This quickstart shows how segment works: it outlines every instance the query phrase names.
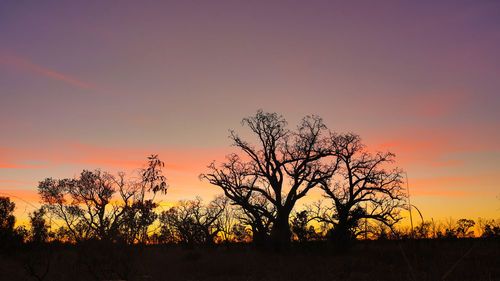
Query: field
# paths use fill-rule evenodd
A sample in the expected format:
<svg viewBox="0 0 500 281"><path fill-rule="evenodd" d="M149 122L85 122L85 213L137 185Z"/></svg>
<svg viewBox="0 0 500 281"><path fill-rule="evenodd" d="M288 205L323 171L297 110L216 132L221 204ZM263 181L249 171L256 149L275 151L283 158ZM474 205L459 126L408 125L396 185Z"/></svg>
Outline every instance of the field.
<svg viewBox="0 0 500 281"><path fill-rule="evenodd" d="M257 250L249 245L220 245L215 247L190 249L176 246L157 245L147 246L123 246L88 243L77 245L52 245L30 246L0 257L0 280L197 280L367 280L456 280L500 280L500 241L494 240L469 239L464 240L372 241L359 241L349 252L335 253L327 244L315 243L304 245L295 245L286 253Z"/></svg>

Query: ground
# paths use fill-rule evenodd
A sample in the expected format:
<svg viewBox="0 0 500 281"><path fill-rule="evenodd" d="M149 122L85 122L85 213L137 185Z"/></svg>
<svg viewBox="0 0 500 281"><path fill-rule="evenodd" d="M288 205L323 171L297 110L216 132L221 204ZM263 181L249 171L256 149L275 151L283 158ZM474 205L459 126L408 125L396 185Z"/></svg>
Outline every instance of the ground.
<svg viewBox="0 0 500 281"><path fill-rule="evenodd" d="M500 280L500 241L494 240L465 239L448 241L438 240L403 241L360 241L349 251L341 253L336 252L326 243L315 243L303 245L293 245L291 249L285 253L257 250L249 245L233 245L191 249L175 246L154 245L150 246L123 246L88 243L80 245L54 245L30 246L0 255L0 280L7 280L194 280L331 280L444 280Z"/></svg>

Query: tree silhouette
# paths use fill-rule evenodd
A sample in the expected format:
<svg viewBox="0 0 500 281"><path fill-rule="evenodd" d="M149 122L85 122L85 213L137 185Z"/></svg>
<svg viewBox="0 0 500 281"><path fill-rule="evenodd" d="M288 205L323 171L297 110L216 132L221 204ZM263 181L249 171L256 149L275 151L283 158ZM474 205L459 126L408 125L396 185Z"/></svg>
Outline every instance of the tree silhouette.
<svg viewBox="0 0 500 281"><path fill-rule="evenodd" d="M15 207L15 203L10 201L10 198L6 197L0 197L0 230L4 233L8 233L14 231L15 220L15 216L13 214Z"/></svg>
<svg viewBox="0 0 500 281"><path fill-rule="evenodd" d="M296 213L292 220L291 224L293 233L296 235L297 239L301 242L305 242L313 238L316 234L316 232L314 226L310 225L309 226L310 221L314 218L312 218L307 210L303 210L303 211Z"/></svg>
<svg viewBox="0 0 500 281"><path fill-rule="evenodd" d="M127 198L124 210L123 221L121 228L122 235L127 242L132 243L136 241L146 242L148 235L148 227L156 220L158 216L154 211L158 204L153 201L157 193L166 194L168 189L165 176L164 177L162 169L165 163L159 159L158 155L152 155L148 157L148 166L141 171L141 182L128 183L128 190L121 192L122 198ZM145 198L148 193L153 195L149 198ZM132 203L128 204L129 200Z"/></svg>
<svg viewBox="0 0 500 281"><path fill-rule="evenodd" d="M459 219L456 224L457 224L456 229L456 233L459 238L473 237L474 233L472 230L470 232L469 229L472 228L475 224L474 220L468 219Z"/></svg>
<svg viewBox="0 0 500 281"><path fill-rule="evenodd" d="M161 213L160 219L162 235L168 242L180 242L191 246L195 244L213 244L215 238L222 229L221 225L218 224L219 218L224 211L226 206L216 199L205 206L199 197L194 200L183 201L179 201L177 205Z"/></svg>
<svg viewBox="0 0 500 281"><path fill-rule="evenodd" d="M364 219L377 221L391 227L401 219L399 212L404 206L405 194L402 187L402 170L395 168L391 168L390 164L394 161L394 153L371 153L367 152L358 135L352 134L344 135L332 135L331 140L332 148L337 159L338 168L337 173L326 181L322 181L320 187L325 192L325 196L333 201L332 206L325 208L317 213L318 220L334 225L329 237L341 245L345 245L344 241L351 240L361 234L364 230L361 224Z"/></svg>
<svg viewBox="0 0 500 281"><path fill-rule="evenodd" d="M13 213L15 208L15 203L10 201L10 197L0 197L0 251L6 250L12 246L11 244L16 238L14 227L15 223L15 217Z"/></svg>
<svg viewBox="0 0 500 281"><path fill-rule="evenodd" d="M47 209L57 217L65 222L68 229L72 234L74 239L78 241L87 238L96 238L104 240L111 239L118 229L120 219L125 211L117 205L110 202L116 190L115 184L118 183L111 174L98 170L92 171L84 170L78 178L71 179L56 180L49 178L39 183L38 190ZM119 188L123 188L122 184Z"/></svg>
<svg viewBox="0 0 500 281"><path fill-rule="evenodd" d="M34 211L33 213L29 215L31 228L30 229L30 239L32 242L39 243L44 242L48 239L49 235L49 224L48 226L44 217L46 215L46 211L43 207L39 209Z"/></svg>
<svg viewBox="0 0 500 281"><path fill-rule="evenodd" d="M220 187L233 204L241 206L257 226L264 227L263 217L272 224L271 237L274 244L277 248L285 248L289 246L291 235L289 220L290 214L297 201L306 195L310 190L333 174L334 170L331 165L326 165L323 160L332 153L327 141L327 129L320 118L316 116L306 116L295 131L287 129L287 122L283 117L275 113L266 113L259 109L255 116L242 119L242 124L248 126L258 139L255 145L242 139L232 130L230 136L234 145L242 151L241 155L233 154L228 156L228 161L218 167L213 163L209 166L210 172L200 176L213 184ZM261 200L266 201L262 205Z"/></svg>
<svg viewBox="0 0 500 281"><path fill-rule="evenodd" d="M59 180L48 178L39 183L38 190L46 209L65 224L65 228L58 232L70 234L70 240L79 241L91 238L96 238L102 240L123 240L132 243L139 239L144 242L148 228L156 218L154 211L157 205L153 202L154 196L157 192L166 193L167 187L161 172L162 162L154 155L149 158L149 167L142 172L142 180L138 182L126 180L123 172L115 176L99 170L91 171L85 170L76 178ZM145 194L150 192L154 193L152 199L145 199Z"/></svg>

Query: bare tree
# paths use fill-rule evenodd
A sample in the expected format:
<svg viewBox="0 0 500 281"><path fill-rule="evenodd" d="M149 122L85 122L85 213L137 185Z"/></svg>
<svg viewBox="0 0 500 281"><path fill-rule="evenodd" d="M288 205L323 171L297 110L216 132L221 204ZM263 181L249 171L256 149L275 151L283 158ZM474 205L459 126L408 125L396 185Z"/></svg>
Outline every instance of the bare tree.
<svg viewBox="0 0 500 281"><path fill-rule="evenodd" d="M323 190L326 198L331 199L334 204L316 214L319 220L333 225L330 238L336 241L344 241L353 239L364 232L363 220L374 220L391 227L401 219L399 212L404 206L405 194L402 187L402 173L400 169L390 167L395 158L393 153L371 153L367 152L358 135L351 134L331 136L331 145L338 162L337 173L326 181L322 181L320 186Z"/></svg>
<svg viewBox="0 0 500 281"><path fill-rule="evenodd" d="M209 166L210 172L200 176L213 184L220 187L233 204L241 206L252 219L259 221L263 216L272 223L271 236L275 246L280 248L289 246L291 235L289 219L292 210L298 200L306 195L310 190L333 174L334 170L331 165L326 165L323 160L332 154L326 138L327 129L320 118L316 116L306 116L295 131L287 129L287 122L283 117L275 113L266 113L259 109L255 116L242 119L242 124L248 126L257 139L257 144L253 145L239 137L235 132L231 131L230 137L234 145L241 150L242 155L233 154L228 156L228 162L218 166L213 163ZM263 198L272 208L267 208L258 203L253 202L255 198Z"/></svg>
<svg viewBox="0 0 500 281"><path fill-rule="evenodd" d="M195 244L213 244L215 238L221 230L221 226L218 224L219 218L224 211L226 206L220 202L217 198L206 206L198 196L195 200L187 200L179 201L177 205L161 213L160 218L162 237L166 238L168 242L179 242L191 246Z"/></svg>
<svg viewBox="0 0 500 281"><path fill-rule="evenodd" d="M238 210L230 205L229 199L223 195L219 195L211 202L216 206L222 211L217 217L217 221L216 223L219 227L220 231L219 234L221 242L228 242L232 241L232 231L237 222L238 217L237 216Z"/></svg>

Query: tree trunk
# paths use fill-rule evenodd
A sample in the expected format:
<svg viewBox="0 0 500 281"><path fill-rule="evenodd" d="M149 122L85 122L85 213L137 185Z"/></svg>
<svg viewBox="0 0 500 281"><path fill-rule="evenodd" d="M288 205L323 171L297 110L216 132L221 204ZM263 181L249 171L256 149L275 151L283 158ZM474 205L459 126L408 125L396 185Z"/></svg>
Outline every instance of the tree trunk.
<svg viewBox="0 0 500 281"><path fill-rule="evenodd" d="M347 216L339 214L339 221L332 230L329 235L329 239L335 249L339 251L344 251L348 249L353 244L353 239Z"/></svg>
<svg viewBox="0 0 500 281"><path fill-rule="evenodd" d="M290 246L290 242L291 234L289 220L289 212L284 211L278 213L277 219L274 223L272 228L271 235L273 246L277 251L287 250Z"/></svg>

